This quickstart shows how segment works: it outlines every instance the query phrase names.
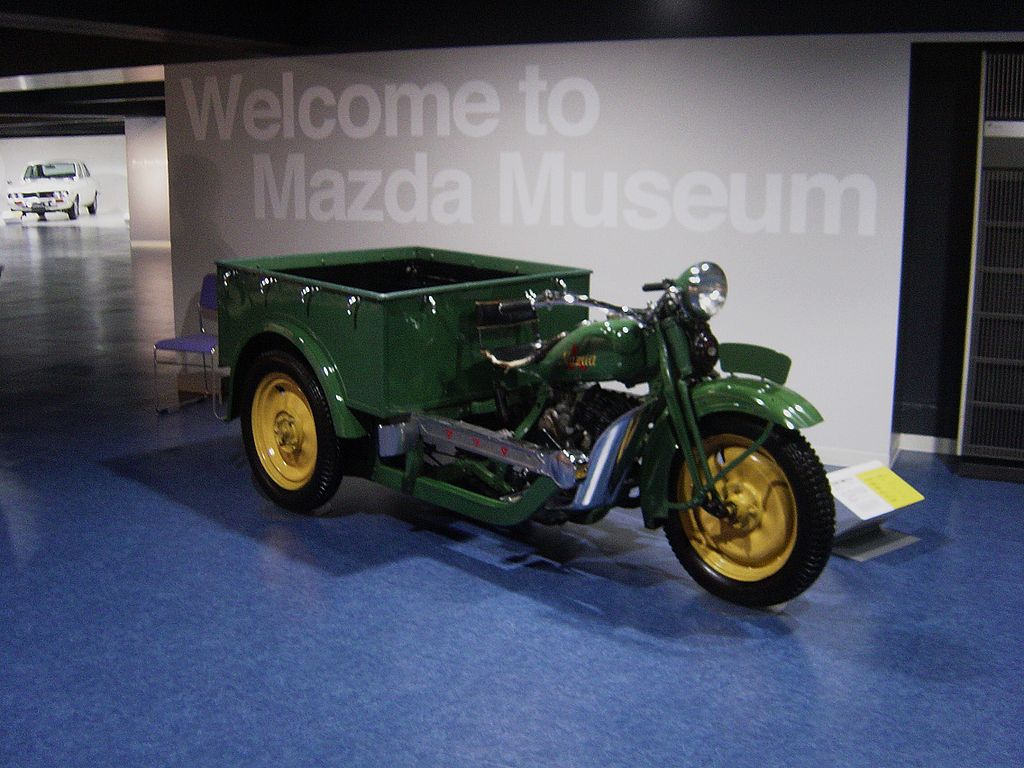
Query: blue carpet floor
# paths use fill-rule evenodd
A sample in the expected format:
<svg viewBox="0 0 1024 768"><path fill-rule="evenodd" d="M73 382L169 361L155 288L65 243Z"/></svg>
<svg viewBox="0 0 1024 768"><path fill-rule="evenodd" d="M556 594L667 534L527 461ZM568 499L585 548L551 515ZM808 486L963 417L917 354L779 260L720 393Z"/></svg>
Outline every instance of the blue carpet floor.
<svg viewBox="0 0 1024 768"><path fill-rule="evenodd" d="M864 564L834 557L813 589L777 611L751 611L722 603L701 591L677 565L662 534L643 530L636 514L617 510L598 526L495 531L360 480L343 481L330 518L312 519L285 514L264 502L251 485L237 424L220 424L205 404L160 417L154 413L149 356L152 340L170 330L151 298L153 279L143 258L130 259L125 230L58 226L0 227L0 728L0 766L481 766L1019 766L1024 752L1024 485L959 478L938 457L904 453L895 469L927 498L888 523L920 541Z"/></svg>

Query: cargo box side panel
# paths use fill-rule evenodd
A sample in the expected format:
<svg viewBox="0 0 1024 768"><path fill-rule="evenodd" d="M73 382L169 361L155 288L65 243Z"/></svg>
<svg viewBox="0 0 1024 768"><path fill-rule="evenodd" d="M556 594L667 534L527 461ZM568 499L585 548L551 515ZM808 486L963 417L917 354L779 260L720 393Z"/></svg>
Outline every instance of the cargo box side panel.
<svg viewBox="0 0 1024 768"><path fill-rule="evenodd" d="M303 354L331 397L332 389L344 399L344 405L351 410L380 415L382 403L381 384L384 376L382 310L379 304L340 291L314 288L294 279L275 280L265 287L266 305L263 313L264 321L269 327L283 329Z"/></svg>
<svg viewBox="0 0 1024 768"><path fill-rule="evenodd" d="M439 301L431 296L411 297L386 302L386 347L379 355L386 360L387 374L384 383L388 409L393 416L437 407L447 404L487 398L490 385L476 359L465 335L464 320L464 301L450 295Z"/></svg>
<svg viewBox="0 0 1024 768"><path fill-rule="evenodd" d="M386 359L387 408L393 415L463 405L493 397L495 369L483 358L475 321L475 305L477 301L523 298L528 290L537 293L560 286L549 273L543 277L522 277L514 281L505 280L468 284L458 290L451 289L386 300L386 350L381 356ZM573 327L588 315L585 309L564 307L539 313L539 330L542 338L548 338ZM569 290L583 293L588 289L589 277L585 274L566 274L564 281Z"/></svg>
<svg viewBox="0 0 1024 768"><path fill-rule="evenodd" d="M387 414L385 390L385 313L380 303L351 295L332 291L320 291L309 301L309 311L306 323L329 353L337 368L335 375L341 380L345 392L346 404L351 409L379 417Z"/></svg>
<svg viewBox="0 0 1024 768"><path fill-rule="evenodd" d="M221 363L232 368L232 377L245 375L239 368L240 357L245 349L257 353L272 344L274 336L284 339L301 354L321 381L329 397L340 395L349 409L378 414L384 401L380 384L384 377L382 308L370 301L350 302L351 295L332 290L313 289L297 280L273 278L273 273L259 273L235 268L230 264L221 266L221 282L219 300L219 331ZM261 341L252 347L258 337Z"/></svg>

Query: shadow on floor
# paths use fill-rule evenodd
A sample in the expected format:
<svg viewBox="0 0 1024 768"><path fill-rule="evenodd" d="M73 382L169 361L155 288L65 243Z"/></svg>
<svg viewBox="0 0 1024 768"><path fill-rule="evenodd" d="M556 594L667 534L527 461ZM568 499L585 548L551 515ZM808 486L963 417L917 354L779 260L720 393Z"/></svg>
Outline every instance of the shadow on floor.
<svg viewBox="0 0 1024 768"><path fill-rule="evenodd" d="M428 558L547 605L564 617L586 624L587 628L629 626L653 636L678 637L693 634L736 637L789 634L792 626L786 614L743 609L720 601L701 591L675 561L660 531L647 531L636 516L619 509L594 526L548 527L530 523L510 529L486 526L359 478L346 478L328 508L330 516L316 517L291 514L264 500L254 488L243 448L236 435L104 461L104 467L231 531L239 532L260 545L335 577L376 569L408 558Z"/></svg>

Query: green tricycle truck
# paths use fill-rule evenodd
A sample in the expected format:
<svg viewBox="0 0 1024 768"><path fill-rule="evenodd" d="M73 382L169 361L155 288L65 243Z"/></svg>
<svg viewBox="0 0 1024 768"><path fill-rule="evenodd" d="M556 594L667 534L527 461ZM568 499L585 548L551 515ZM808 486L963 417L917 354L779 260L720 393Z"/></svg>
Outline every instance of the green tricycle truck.
<svg viewBox="0 0 1024 768"><path fill-rule="evenodd" d="M717 342L707 322L725 302L728 281L719 266L704 261L642 288L658 296L643 309L616 305L589 297L589 270L415 246L218 262L219 356L230 373L224 384L225 419L241 418L244 445L257 486L272 502L295 512L323 514L344 475L360 476L491 525L596 523L613 508L637 508L647 529L663 528L679 562L699 584L720 598L751 607L787 602L807 589L823 570L831 551L835 511L823 465L800 432L823 418L806 399L785 386L790 358L762 346Z"/></svg>

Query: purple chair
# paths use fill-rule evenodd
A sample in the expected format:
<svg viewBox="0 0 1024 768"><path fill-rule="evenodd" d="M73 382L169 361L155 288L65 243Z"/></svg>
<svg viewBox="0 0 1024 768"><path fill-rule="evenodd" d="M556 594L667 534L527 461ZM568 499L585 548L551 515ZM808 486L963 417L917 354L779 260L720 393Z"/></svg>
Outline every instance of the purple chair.
<svg viewBox="0 0 1024 768"><path fill-rule="evenodd" d="M201 401L212 396L216 404L218 392L211 386L211 379L216 381L218 390L220 383L219 377L215 376L214 358L216 354L218 339L216 335L207 331L207 318L216 318L217 302L217 275L208 273L203 279L198 301L198 309L200 332L158 340L154 345L153 353L154 371L154 386L158 393L157 382L157 365L172 365L178 368L202 368L205 395L180 403L162 407L157 394L157 412L168 413L183 405ZM195 356L200 357L200 362L196 362Z"/></svg>

